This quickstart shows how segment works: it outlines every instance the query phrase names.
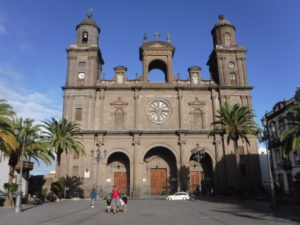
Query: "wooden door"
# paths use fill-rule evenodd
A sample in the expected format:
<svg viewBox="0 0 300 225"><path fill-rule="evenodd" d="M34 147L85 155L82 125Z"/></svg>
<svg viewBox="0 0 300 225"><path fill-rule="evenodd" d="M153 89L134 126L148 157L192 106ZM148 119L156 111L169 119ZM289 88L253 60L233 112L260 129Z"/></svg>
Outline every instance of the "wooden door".
<svg viewBox="0 0 300 225"><path fill-rule="evenodd" d="M151 169L150 179L151 191L151 195L162 195L167 193L167 170L164 168L160 168L158 169Z"/></svg>
<svg viewBox="0 0 300 225"><path fill-rule="evenodd" d="M201 171L191 171L191 193L198 193L199 191L199 187L201 187L201 182L203 178L202 176L203 176Z"/></svg>
<svg viewBox="0 0 300 225"><path fill-rule="evenodd" d="M125 172L115 172L114 175L114 186L116 186L121 194L124 195L122 194L127 194L127 173Z"/></svg>

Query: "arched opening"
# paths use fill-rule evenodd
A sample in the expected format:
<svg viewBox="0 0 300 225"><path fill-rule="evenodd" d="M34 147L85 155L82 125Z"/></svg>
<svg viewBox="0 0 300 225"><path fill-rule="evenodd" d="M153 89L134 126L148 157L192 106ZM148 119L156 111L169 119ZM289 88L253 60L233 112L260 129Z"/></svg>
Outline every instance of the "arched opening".
<svg viewBox="0 0 300 225"><path fill-rule="evenodd" d="M199 159L199 158L196 157L195 152L193 155L192 153L189 162L189 169L190 173L189 188L190 193L195 195L198 196L201 194L205 195L209 195L212 194L214 184L213 183L213 171L212 160L208 153L204 153L203 157Z"/></svg>
<svg viewBox="0 0 300 225"><path fill-rule="evenodd" d="M88 32L84 31L82 34L82 43L87 43L88 41Z"/></svg>
<svg viewBox="0 0 300 225"><path fill-rule="evenodd" d="M151 195L165 195L171 193L177 192L177 172L176 159L173 153L168 149L164 147L156 147L149 150L144 157L144 162L146 163L148 182L148 192Z"/></svg>
<svg viewBox="0 0 300 225"><path fill-rule="evenodd" d="M148 78L149 82L167 82L167 65L161 60L154 60L149 64L148 71Z"/></svg>
<svg viewBox="0 0 300 225"><path fill-rule="evenodd" d="M110 175L113 185L116 186L122 195L125 194L129 195L130 189L130 161L127 155L121 152L116 152L111 155L108 158L107 162L107 166L109 170L108 175Z"/></svg>

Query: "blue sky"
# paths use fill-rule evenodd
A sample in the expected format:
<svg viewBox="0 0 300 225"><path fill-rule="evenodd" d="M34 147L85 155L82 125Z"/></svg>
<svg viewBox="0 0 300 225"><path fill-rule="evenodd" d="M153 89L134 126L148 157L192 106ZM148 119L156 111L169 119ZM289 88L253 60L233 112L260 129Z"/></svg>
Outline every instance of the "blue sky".
<svg viewBox="0 0 300 225"><path fill-rule="evenodd" d="M128 67L127 75L133 80L136 73L142 74L142 66L138 56L138 51L143 39L143 34L147 33L150 40L154 40L153 34L158 31L161 35L160 39L164 41L169 32L171 36L172 43L176 48L174 59L174 74L180 73L182 79L187 78L187 68L196 65L202 67L202 75L203 79L210 79L206 63L213 47L211 34L211 30L218 19L218 15L222 14L235 25L237 43L244 46L248 50L247 59L247 67L249 84L253 86L253 106L256 116L256 121L260 123L260 119L266 111L270 111L276 102L293 97L297 86L300 86L300 0L253 0L249 1L227 0L154 0L150 1L136 0L87 0L83 1L65 0L29 0L23 1L11 0L0 2L0 98L8 99L19 116L33 118L39 121L53 117L61 118L63 93L61 89L65 82L66 76L67 56L65 50L71 44L75 42L75 27L84 19L89 8L93 9L93 18L101 29L99 41L105 63L103 70L107 79L112 79L114 66L121 65ZM46 173L52 168L37 168L34 173Z"/></svg>

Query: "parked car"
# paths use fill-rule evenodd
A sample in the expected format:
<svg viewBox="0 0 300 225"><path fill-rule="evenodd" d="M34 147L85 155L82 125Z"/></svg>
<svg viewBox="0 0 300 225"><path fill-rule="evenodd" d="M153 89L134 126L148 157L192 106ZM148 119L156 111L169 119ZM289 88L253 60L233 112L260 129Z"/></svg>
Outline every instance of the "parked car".
<svg viewBox="0 0 300 225"><path fill-rule="evenodd" d="M171 195L170 195L165 199L170 200L189 200L190 198L189 194L185 192L176 192L175 194Z"/></svg>

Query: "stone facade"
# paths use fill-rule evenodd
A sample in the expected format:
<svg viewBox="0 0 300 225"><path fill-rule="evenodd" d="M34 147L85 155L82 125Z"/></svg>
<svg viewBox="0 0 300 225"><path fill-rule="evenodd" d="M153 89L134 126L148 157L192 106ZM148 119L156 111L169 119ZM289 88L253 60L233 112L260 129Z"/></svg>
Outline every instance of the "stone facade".
<svg viewBox="0 0 300 225"><path fill-rule="evenodd" d="M115 75L112 80L105 80L101 75L104 62L98 42L100 30L90 14L76 27L77 33L77 42L67 49L68 57L67 82L64 88L64 104L63 117L71 121L76 121L82 129L82 142L85 148L86 155L82 157L67 155L62 155L61 170L56 172L59 177L68 175L83 177L84 183L83 187L87 192L95 186L102 193L110 192L113 185L118 186L121 192L136 196L159 195L180 190L184 190L192 192L212 190L219 192L235 187L237 178L234 159L233 146L225 144L219 137L208 137L211 122L215 119L220 105L226 102L232 104L237 103L251 107L251 91L252 87L248 85L245 63L245 56L246 50L235 42L235 27L221 16L212 31L214 43L214 48L207 63L211 73L211 80L203 80L201 76L201 68L197 66L188 67L189 76L187 80L178 79L173 73L173 57L175 48L169 41L163 42L158 40L150 41L144 36L144 43L140 48L140 59L143 65L143 72L133 80L128 79L126 72L127 68L123 66L114 67ZM250 189L259 184L259 166L257 154L257 141L255 137L249 137L250 147L243 143L239 143L242 157L241 162L246 167L243 179ZM149 81L148 73L155 68L161 70L165 76L165 82L153 82ZM201 157L196 159L198 152Z"/></svg>

